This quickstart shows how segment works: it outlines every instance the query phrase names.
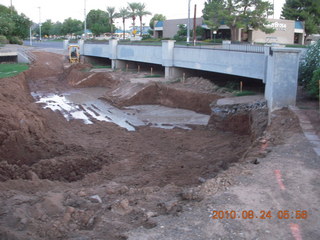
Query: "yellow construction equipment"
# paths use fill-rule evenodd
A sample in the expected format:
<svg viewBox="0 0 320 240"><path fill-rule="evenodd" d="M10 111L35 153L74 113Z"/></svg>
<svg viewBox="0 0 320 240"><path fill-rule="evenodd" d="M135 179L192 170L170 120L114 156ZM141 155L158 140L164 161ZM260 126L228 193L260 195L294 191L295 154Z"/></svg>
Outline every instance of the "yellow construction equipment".
<svg viewBox="0 0 320 240"><path fill-rule="evenodd" d="M69 62L72 63L79 63L80 61L80 47L77 45L70 45L68 46L68 50L69 56L68 54Z"/></svg>

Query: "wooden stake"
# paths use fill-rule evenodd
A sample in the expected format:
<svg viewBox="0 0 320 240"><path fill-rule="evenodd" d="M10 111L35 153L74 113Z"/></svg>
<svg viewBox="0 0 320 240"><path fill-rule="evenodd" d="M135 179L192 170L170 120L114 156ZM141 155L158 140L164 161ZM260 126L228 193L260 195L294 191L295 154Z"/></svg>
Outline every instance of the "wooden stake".
<svg viewBox="0 0 320 240"><path fill-rule="evenodd" d="M138 65L138 73L140 73L140 65Z"/></svg>
<svg viewBox="0 0 320 240"><path fill-rule="evenodd" d="M241 80L240 85L240 92L244 91L243 90L243 82Z"/></svg>
<svg viewBox="0 0 320 240"><path fill-rule="evenodd" d="M153 74L153 68L151 66L151 77Z"/></svg>
<svg viewBox="0 0 320 240"><path fill-rule="evenodd" d="M128 72L128 68L129 68L128 64L126 64L126 72Z"/></svg>
<svg viewBox="0 0 320 240"><path fill-rule="evenodd" d="M182 82L185 83L186 75L187 74L183 73Z"/></svg>

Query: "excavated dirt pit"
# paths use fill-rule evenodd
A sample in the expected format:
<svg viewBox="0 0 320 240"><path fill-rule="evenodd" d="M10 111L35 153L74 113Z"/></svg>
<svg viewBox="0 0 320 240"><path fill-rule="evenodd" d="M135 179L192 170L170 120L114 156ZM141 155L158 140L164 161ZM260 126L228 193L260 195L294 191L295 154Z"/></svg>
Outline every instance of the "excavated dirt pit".
<svg viewBox="0 0 320 240"><path fill-rule="evenodd" d="M151 228L158 225L154 217L165 214L180 215L187 203L194 201L200 201L208 192L213 193L231 184L228 175L220 176L228 167L241 159L252 144L249 135L239 135L208 128L208 102L225 96L207 81L202 80L188 88L184 85L171 83L161 85L154 83L150 85L130 83L131 78L142 78L139 74L117 72L109 73L96 73L79 71L85 66L68 66L61 55L43 53L34 53L37 59L29 71L17 77L0 80L1 113L0 150L0 239L126 239L126 232L140 226Z"/></svg>
<svg viewBox="0 0 320 240"><path fill-rule="evenodd" d="M61 112L67 120L78 119L82 120L86 124L92 124L96 120L100 121L111 122L130 131L135 131L136 127L147 126L171 129L176 127L186 129L192 129L186 126L189 125L207 125L209 119L209 115L201 114L188 110L166 107L158 105L143 105L131 106L120 109L99 98L102 98L107 89L99 87L101 88L83 88L57 94L39 93L32 93L33 97L46 108L56 111Z"/></svg>

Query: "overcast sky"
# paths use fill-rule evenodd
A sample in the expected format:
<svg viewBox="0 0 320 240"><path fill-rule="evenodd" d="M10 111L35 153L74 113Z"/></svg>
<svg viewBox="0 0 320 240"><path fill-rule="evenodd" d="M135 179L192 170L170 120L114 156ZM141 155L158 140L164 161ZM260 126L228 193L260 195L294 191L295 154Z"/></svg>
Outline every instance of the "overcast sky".
<svg viewBox="0 0 320 240"><path fill-rule="evenodd" d="M19 13L23 13L33 21L35 22L39 22L39 7L41 7L41 22L51 19L53 21L62 21L69 17L81 20L84 20L84 4L85 0L0 0L0 4L8 6L12 3ZM106 10L107 5L108 6L116 7L117 10L122 7L126 7L128 2L140 2L146 4L146 9L153 14L160 13L164 15L169 19L187 18L188 14L188 0L131 0L127 1L115 0L86 0L87 13L92 9L97 9ZM193 9L195 4L197 5L197 17L201 16L205 0L191 0L191 17L194 13ZM275 3L275 18L279 18L284 0L269 0ZM143 21L147 26L151 17L145 17ZM116 25L121 26L121 19L116 20Z"/></svg>

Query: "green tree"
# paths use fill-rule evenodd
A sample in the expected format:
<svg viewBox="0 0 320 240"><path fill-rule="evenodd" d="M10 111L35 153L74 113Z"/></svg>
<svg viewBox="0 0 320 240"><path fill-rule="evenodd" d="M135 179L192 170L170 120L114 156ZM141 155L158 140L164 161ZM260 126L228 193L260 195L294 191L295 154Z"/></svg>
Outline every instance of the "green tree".
<svg viewBox="0 0 320 240"><path fill-rule="evenodd" d="M151 19L149 25L151 29L154 29L155 22L158 21L164 21L166 20L166 16L165 16L161 14L155 14Z"/></svg>
<svg viewBox="0 0 320 240"><path fill-rule="evenodd" d="M151 12L145 10L145 6L146 8L145 4L141 3L139 3L137 10L137 16L139 17L140 23L140 36L142 36L143 28L143 21L142 23L143 16L150 15L151 15Z"/></svg>
<svg viewBox="0 0 320 240"><path fill-rule="evenodd" d="M282 12L282 16L286 19L290 20L303 21L305 22L305 31L307 36L312 34L319 33L320 33L320 1L318 0L286 0L286 2L283 7Z"/></svg>
<svg viewBox="0 0 320 240"><path fill-rule="evenodd" d="M132 19L132 22L133 30L135 30L135 22L137 14L138 9L140 5L140 4L136 2L131 2L133 3L128 3L128 7L129 15Z"/></svg>
<svg viewBox="0 0 320 240"><path fill-rule="evenodd" d="M117 17L122 19L123 27L123 39L125 39L125 20L129 17L129 13L127 8L121 8L118 14L117 13Z"/></svg>
<svg viewBox="0 0 320 240"><path fill-rule="evenodd" d="M224 1L222 0L218 0L214 1L209 1L205 2L205 6L203 10L203 14L204 22L210 30L210 37L212 40L213 32L213 31L217 31L221 24L221 18L218 16L222 16L224 13Z"/></svg>
<svg viewBox="0 0 320 240"><path fill-rule="evenodd" d="M95 36L99 35L103 33L110 32L111 30L111 26L110 28L108 13L104 11L100 10L92 10L88 13L87 18L87 25L88 29L90 29Z"/></svg>
<svg viewBox="0 0 320 240"><path fill-rule="evenodd" d="M2 15L0 15L0 35L3 35L7 37L12 35L13 31L14 31L15 25L13 21L7 20L9 19Z"/></svg>
<svg viewBox="0 0 320 240"><path fill-rule="evenodd" d="M47 35L47 36L51 35L52 30L53 26L53 24L51 20L49 20L45 21L42 25L42 30L41 28L42 32L42 35Z"/></svg>
<svg viewBox="0 0 320 240"><path fill-rule="evenodd" d="M53 23L52 27L50 31L50 35L62 35L62 28L63 24L62 23L58 21L59 22Z"/></svg>
<svg viewBox="0 0 320 240"><path fill-rule="evenodd" d="M115 32L114 31L114 24L113 26L114 20L117 16L117 14L115 10L115 7L107 7L107 11L109 22L110 27L111 29L111 33Z"/></svg>
<svg viewBox="0 0 320 240"><path fill-rule="evenodd" d="M318 86L318 82L320 79L320 40L317 41L317 42L309 47L306 53L305 58L301 61L299 71L299 83L306 88L311 95L316 96L317 96L319 90Z"/></svg>
<svg viewBox="0 0 320 240"><path fill-rule="evenodd" d="M179 28L176 34L173 38L177 41L186 41L187 33L187 28L185 24L181 24L177 27Z"/></svg>
<svg viewBox="0 0 320 240"><path fill-rule="evenodd" d="M32 23L31 22L23 13L19 15L17 14L12 14L12 19L15 25L14 31L13 32L13 36L15 36L19 38L23 39L29 36L30 27Z"/></svg>
<svg viewBox="0 0 320 240"><path fill-rule="evenodd" d="M76 19L68 18L69 19L65 19L62 25L62 29L61 30L63 35L72 34L81 34L83 26L82 28L82 24L83 25L81 21Z"/></svg>
<svg viewBox="0 0 320 240"><path fill-rule="evenodd" d="M272 6L268 1L262 0L207 0L203 12L204 17L208 24L213 30L218 24L219 26L223 23L229 27L231 31L231 40L236 42L237 38L237 34L238 30L242 28L247 29L252 28L256 30L259 29L264 32L268 33L272 33L274 29L266 27L268 24L267 15L270 15L272 12Z"/></svg>
<svg viewBox="0 0 320 240"><path fill-rule="evenodd" d="M18 14L14 7L10 8L5 7L4 5L0 5L0 34L4 35L5 36L9 39L15 39L19 38L21 39L26 38L29 34L29 29L31 25L31 21L23 14Z"/></svg>

